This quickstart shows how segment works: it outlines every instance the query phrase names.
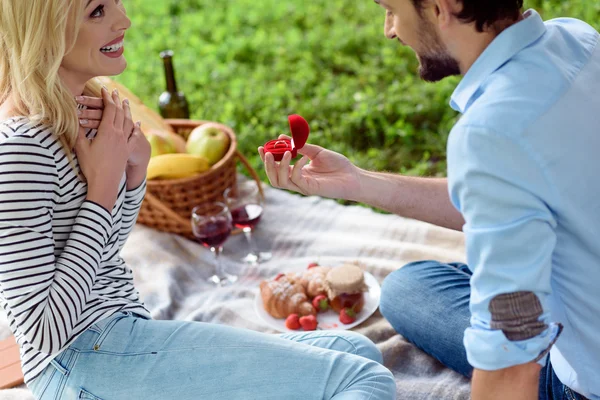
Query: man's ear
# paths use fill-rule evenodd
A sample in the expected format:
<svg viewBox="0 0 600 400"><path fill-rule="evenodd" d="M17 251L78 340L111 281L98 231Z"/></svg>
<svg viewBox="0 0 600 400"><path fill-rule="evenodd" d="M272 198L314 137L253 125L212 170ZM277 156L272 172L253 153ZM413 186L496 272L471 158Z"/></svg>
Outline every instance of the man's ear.
<svg viewBox="0 0 600 400"><path fill-rule="evenodd" d="M447 28L450 24L456 20L456 16L461 13L463 8L463 4L461 0L433 0L433 4L435 15L439 28L442 29Z"/></svg>

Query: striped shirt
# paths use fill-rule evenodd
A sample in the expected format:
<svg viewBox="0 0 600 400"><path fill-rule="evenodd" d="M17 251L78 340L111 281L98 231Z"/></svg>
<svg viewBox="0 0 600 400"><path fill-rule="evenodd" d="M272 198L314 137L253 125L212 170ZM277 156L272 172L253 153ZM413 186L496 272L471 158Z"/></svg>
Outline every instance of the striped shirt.
<svg viewBox="0 0 600 400"><path fill-rule="evenodd" d="M92 324L121 310L128 310L150 319L150 314L141 300L133 282L132 272L120 256L120 252L135 223L145 192L145 182L136 189L127 191L125 173L121 181L117 201L111 213L100 205L86 199L87 185L78 178L79 167L76 157L72 168L59 140L54 136L51 127L33 123L25 117L16 117L0 122L0 304L6 312L11 329L20 347L21 363L26 383L30 382L63 350Z"/></svg>

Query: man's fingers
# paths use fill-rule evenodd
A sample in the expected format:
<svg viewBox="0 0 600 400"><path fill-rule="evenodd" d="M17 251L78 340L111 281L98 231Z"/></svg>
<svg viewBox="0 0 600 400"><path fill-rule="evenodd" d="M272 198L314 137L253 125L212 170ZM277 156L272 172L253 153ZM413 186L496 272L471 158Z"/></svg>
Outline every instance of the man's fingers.
<svg viewBox="0 0 600 400"><path fill-rule="evenodd" d="M301 155L306 156L311 160L315 159L315 158L325 149L321 147L316 145L309 144L305 144L301 149L298 149L298 153L303 154Z"/></svg>
<svg viewBox="0 0 600 400"><path fill-rule="evenodd" d="M279 187L278 181L277 168L276 164L275 163L274 157L271 153L267 153L266 155L265 153L265 170L270 182L273 187Z"/></svg>
<svg viewBox="0 0 600 400"><path fill-rule="evenodd" d="M289 174L290 170L291 152L286 151L279 165L278 172L278 179L279 187L288 189Z"/></svg>
<svg viewBox="0 0 600 400"><path fill-rule="evenodd" d="M302 174L302 170L305 165L309 162L309 158L307 156L303 156L293 167L290 178L293 184L294 183L297 187L301 184Z"/></svg>
<svg viewBox="0 0 600 400"><path fill-rule="evenodd" d="M258 146L258 152L261 159L264 164L265 160L265 156L264 147L260 146L259 148Z"/></svg>
<svg viewBox="0 0 600 400"><path fill-rule="evenodd" d="M102 98L91 97L87 96L77 96L76 99L76 103L84 105L88 107L88 108L103 109L104 109L104 102Z"/></svg>
<svg viewBox="0 0 600 400"><path fill-rule="evenodd" d="M293 139L289 136L284 134L280 134L282 135L279 135L278 139L280 140L282 139L286 139L290 140Z"/></svg>

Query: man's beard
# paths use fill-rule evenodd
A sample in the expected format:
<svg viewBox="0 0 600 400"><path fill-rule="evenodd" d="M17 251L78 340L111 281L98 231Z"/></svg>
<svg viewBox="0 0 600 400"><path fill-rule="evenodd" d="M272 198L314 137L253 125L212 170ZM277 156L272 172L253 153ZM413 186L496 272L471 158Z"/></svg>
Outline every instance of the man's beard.
<svg viewBox="0 0 600 400"><path fill-rule="evenodd" d="M436 82L450 76L461 74L460 67L458 61L452 57L435 31L433 25L428 21L423 18L422 23L423 28L420 33L421 39L421 52L418 56L420 63L418 72L422 79L429 82Z"/></svg>
<svg viewBox="0 0 600 400"><path fill-rule="evenodd" d="M458 62L454 59L448 56L444 57L439 54L434 55L420 56L420 64L418 72L421 78L422 79L429 82L437 82L442 80L447 77L455 75L460 75L460 68Z"/></svg>

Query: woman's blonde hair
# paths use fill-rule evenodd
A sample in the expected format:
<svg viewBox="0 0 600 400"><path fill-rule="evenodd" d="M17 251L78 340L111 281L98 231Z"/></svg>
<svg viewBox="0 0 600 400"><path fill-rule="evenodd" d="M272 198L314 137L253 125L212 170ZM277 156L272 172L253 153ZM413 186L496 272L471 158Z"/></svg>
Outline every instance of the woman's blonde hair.
<svg viewBox="0 0 600 400"><path fill-rule="evenodd" d="M79 124L76 112L77 105L73 96L58 74L63 58L74 47L83 17L85 5L83 0L0 0L0 104L7 100L9 96L14 104L16 114L29 117L32 121L52 125L55 134L61 142L70 160L79 130ZM88 82L83 94L95 96L100 96L100 84L95 79Z"/></svg>

